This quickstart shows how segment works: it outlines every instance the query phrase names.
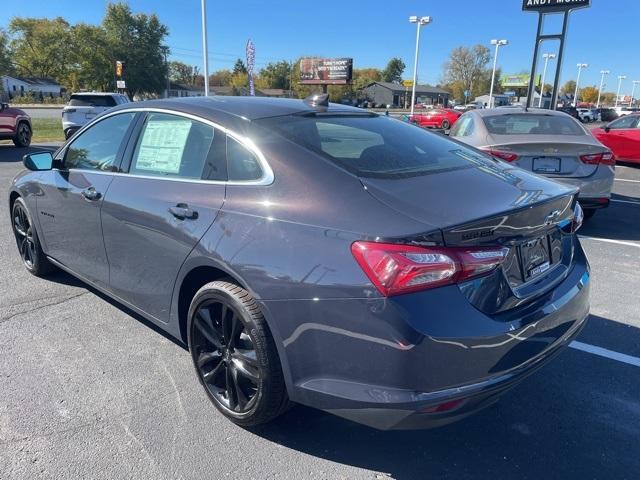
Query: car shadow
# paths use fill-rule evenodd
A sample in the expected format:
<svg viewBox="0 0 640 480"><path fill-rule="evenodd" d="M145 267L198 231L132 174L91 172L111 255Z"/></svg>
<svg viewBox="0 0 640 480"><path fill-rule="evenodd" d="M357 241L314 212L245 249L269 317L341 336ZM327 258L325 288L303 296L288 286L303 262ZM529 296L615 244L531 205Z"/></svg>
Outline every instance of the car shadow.
<svg viewBox="0 0 640 480"><path fill-rule="evenodd" d="M29 147L23 148L16 147L12 144L0 144L0 163L14 163L21 162L24 155L36 152L42 152L46 151L53 152L59 148L59 145L51 144L43 144L33 145Z"/></svg>
<svg viewBox="0 0 640 480"><path fill-rule="evenodd" d="M640 228L637 227L640 220L640 198L613 193L611 198L612 202L608 208L597 211L595 215L590 219L584 222L579 234L592 237L609 239L639 241L640 239Z"/></svg>
<svg viewBox="0 0 640 480"><path fill-rule="evenodd" d="M555 360L508 393L496 404L460 422L433 430L399 431L377 431L311 408L297 406L273 423L251 430L254 434L294 450L333 462L383 473L394 479L459 478L567 478L634 478L640 467L640 460L636 454L640 422L639 387L636 381L637 367L627 366L569 348ZM629 336L628 327L595 317L591 322L604 322L618 325ZM640 330L632 327L635 342L640 341Z"/></svg>

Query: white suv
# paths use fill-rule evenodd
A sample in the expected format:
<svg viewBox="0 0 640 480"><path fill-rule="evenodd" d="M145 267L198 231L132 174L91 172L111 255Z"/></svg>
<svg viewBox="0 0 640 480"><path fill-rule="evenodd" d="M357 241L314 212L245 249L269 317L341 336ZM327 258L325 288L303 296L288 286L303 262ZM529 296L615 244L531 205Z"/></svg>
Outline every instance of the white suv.
<svg viewBox="0 0 640 480"><path fill-rule="evenodd" d="M64 134L67 139L88 122L99 114L112 107L129 102L128 96L119 93L97 92L87 92L85 93L76 93L72 94L68 103L64 108L62 112L62 123Z"/></svg>

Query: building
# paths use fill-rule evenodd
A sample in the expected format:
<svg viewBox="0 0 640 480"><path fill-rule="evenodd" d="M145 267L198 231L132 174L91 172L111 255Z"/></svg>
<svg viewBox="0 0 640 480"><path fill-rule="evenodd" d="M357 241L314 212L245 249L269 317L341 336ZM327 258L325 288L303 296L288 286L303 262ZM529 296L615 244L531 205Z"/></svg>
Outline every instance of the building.
<svg viewBox="0 0 640 480"><path fill-rule="evenodd" d="M404 85L387 82L372 82L361 90L361 95L363 99L373 103L377 106L384 106L388 105L398 108L410 107L412 90ZM421 103L429 105L441 105L447 107L450 93L443 89L426 85L416 85L416 103Z"/></svg>
<svg viewBox="0 0 640 480"><path fill-rule="evenodd" d="M21 96L28 94L29 92L35 96L60 97L62 90L62 86L54 80L46 78L27 77L23 77L3 75L0 79L3 89L10 97Z"/></svg>

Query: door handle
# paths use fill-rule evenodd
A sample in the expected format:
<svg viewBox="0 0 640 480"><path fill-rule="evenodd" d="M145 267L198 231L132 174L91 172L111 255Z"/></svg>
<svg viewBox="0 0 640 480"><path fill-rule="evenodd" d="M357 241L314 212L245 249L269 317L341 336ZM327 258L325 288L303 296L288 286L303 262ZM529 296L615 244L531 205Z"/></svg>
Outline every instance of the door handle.
<svg viewBox="0 0 640 480"><path fill-rule="evenodd" d="M88 188L81 191L81 195L86 199L92 201L98 200L101 198L102 194L99 192L93 187Z"/></svg>
<svg viewBox="0 0 640 480"><path fill-rule="evenodd" d="M190 208L187 204L183 203L179 203L175 206L171 207L168 209L171 214L178 219L182 220L187 219L198 219L198 212Z"/></svg>

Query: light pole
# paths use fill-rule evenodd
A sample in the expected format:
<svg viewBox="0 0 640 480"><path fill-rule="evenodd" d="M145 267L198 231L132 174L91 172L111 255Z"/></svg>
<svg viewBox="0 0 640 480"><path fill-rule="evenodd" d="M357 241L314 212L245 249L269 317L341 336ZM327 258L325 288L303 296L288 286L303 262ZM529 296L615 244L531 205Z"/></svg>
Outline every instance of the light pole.
<svg viewBox="0 0 640 480"><path fill-rule="evenodd" d="M600 71L601 75L601 80L600 87L598 92L598 96L596 108L600 108L600 104L601 94L604 87L604 79L606 75L610 74L610 70L602 70Z"/></svg>
<svg viewBox="0 0 640 480"><path fill-rule="evenodd" d="M632 82L633 84L631 97L629 106L632 107L633 105L634 98L636 86L639 84L640 84L640 81L636 80Z"/></svg>
<svg viewBox="0 0 640 480"><path fill-rule="evenodd" d="M574 97L574 107L577 107L579 86L581 74L582 69L587 68L588 68L588 64L584 63L579 63L578 65L577 63L578 73L576 83L576 87Z"/></svg>
<svg viewBox="0 0 640 480"><path fill-rule="evenodd" d="M414 112L416 89L419 48L420 31L422 26L428 24L432 22L432 18L429 16L424 16L420 17L416 16L409 16L409 22L417 24L416 45L415 49L414 66L413 80L411 102L411 116L413 116Z"/></svg>
<svg viewBox="0 0 640 480"><path fill-rule="evenodd" d="M203 55L203 67L204 80L205 96L209 96L209 90L208 67L208 46L207 37L206 14L206 0L201 0L202 33Z"/></svg>
<svg viewBox="0 0 640 480"><path fill-rule="evenodd" d="M618 101L620 94L622 82L624 80L627 78L625 75L621 75L617 77L619 82L615 101L615 107L619 106L618 105Z"/></svg>
<svg viewBox="0 0 640 480"><path fill-rule="evenodd" d="M495 51L490 89L489 100L488 108L492 108L493 104L493 91L494 87L495 77L499 47L507 45L509 41L502 39L504 40L491 39L491 45L495 45Z"/></svg>
<svg viewBox="0 0 640 480"><path fill-rule="evenodd" d="M541 88L539 103L538 107L541 108L542 106L542 99L543 95L547 69L549 60L554 59L556 58L556 54L545 53L544 52L543 57L545 60L542 78L541 83L542 83Z"/></svg>

